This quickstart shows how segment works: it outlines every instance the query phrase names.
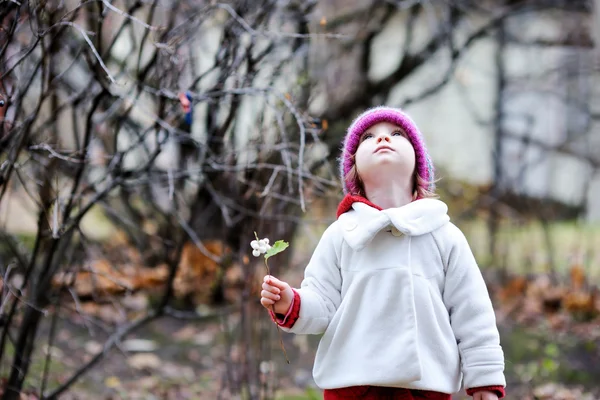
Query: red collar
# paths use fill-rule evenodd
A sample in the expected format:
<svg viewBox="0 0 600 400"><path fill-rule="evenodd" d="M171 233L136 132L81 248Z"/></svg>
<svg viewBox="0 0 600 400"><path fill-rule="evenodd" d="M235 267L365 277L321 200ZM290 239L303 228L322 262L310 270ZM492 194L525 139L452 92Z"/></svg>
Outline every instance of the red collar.
<svg viewBox="0 0 600 400"><path fill-rule="evenodd" d="M336 217L338 218L344 213L352 209L352 204L356 202L360 202L368 205L378 210L382 210L382 208L374 204L364 197L357 195L353 195L347 194L337 207L337 213Z"/></svg>

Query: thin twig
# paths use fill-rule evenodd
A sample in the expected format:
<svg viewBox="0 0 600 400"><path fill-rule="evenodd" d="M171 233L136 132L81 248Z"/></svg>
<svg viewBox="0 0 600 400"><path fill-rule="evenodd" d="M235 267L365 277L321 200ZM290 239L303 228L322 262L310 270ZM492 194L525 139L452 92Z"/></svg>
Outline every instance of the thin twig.
<svg viewBox="0 0 600 400"><path fill-rule="evenodd" d="M65 25L73 27L78 30L83 37L86 42L89 46L97 60L109 79L113 84L118 84L113 77L104 63L100 55L93 44L88 35L82 27L70 21L62 21L58 23L61 25Z"/></svg>
<svg viewBox="0 0 600 400"><path fill-rule="evenodd" d="M109 1L105 0L102 0L102 2L106 7L120 15L125 17L141 25L151 31L155 31L159 29L159 28L148 24L143 21L112 5Z"/></svg>
<svg viewBox="0 0 600 400"><path fill-rule="evenodd" d="M278 324L276 324L279 336L280 344L281 347L287 364L290 364L284 344L283 340L282 331ZM271 276L270 270L268 264L268 262L265 258L265 264L268 277L269 276ZM275 314L275 312L274 303L271 308L272 308L273 313Z"/></svg>
<svg viewBox="0 0 600 400"><path fill-rule="evenodd" d="M33 145L29 147L32 150L44 150L50 153L49 158L57 158L62 160L65 161L73 163L81 163L85 162L85 160L73 158L60 154L49 145L45 143L41 143L43 144Z"/></svg>
<svg viewBox="0 0 600 400"><path fill-rule="evenodd" d="M344 39L350 39L350 35L331 33L300 34L296 33L287 33L268 31L258 31L251 27L229 4L219 3L214 6L225 10L250 34L270 38L303 38L307 39L312 38L321 38Z"/></svg>
<svg viewBox="0 0 600 400"><path fill-rule="evenodd" d="M197 234L193 231L189 225L181 216L182 215L177 214L177 217L181 226L188 235L192 241L202 254L209 258L214 262L219 263L222 261L220 257L217 256L212 253L203 245L202 241L198 238Z"/></svg>

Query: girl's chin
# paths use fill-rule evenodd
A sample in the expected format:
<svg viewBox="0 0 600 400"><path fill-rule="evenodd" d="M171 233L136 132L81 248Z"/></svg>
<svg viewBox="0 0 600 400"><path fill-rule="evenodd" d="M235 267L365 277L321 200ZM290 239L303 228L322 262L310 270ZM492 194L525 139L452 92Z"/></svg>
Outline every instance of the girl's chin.
<svg viewBox="0 0 600 400"><path fill-rule="evenodd" d="M366 174L380 175L381 174L407 174L407 176L411 176L415 167L413 163L412 167L402 160L394 159L390 157L381 157L373 163L366 167L358 168L359 175Z"/></svg>

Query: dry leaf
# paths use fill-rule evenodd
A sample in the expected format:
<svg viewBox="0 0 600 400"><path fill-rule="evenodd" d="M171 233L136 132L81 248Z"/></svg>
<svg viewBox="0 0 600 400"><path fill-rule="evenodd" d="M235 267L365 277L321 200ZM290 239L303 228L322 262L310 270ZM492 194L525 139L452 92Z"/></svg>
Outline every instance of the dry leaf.
<svg viewBox="0 0 600 400"><path fill-rule="evenodd" d="M176 378L180 379L183 378L189 381L191 381L195 378L195 374L193 369L189 366L182 366L174 364L170 362L166 362L160 367L161 375L167 378Z"/></svg>
<svg viewBox="0 0 600 400"><path fill-rule="evenodd" d="M583 288L584 286L586 281L586 277L584 269L579 265L575 265L571 267L570 272L571 285L573 289L578 290Z"/></svg>
<svg viewBox="0 0 600 400"><path fill-rule="evenodd" d="M86 352L90 354L95 355L99 353L103 350L103 345L95 341L89 341L85 343L84 348Z"/></svg>
<svg viewBox="0 0 600 400"><path fill-rule="evenodd" d="M198 345L208 345L212 343L214 339L214 334L210 332L204 331L194 336L194 338L193 342Z"/></svg>
<svg viewBox="0 0 600 400"><path fill-rule="evenodd" d="M564 301L564 308L576 316L579 320L591 320L600 315L600 311L596 306L596 298L597 294L596 289L590 292L580 291L570 291L565 294Z"/></svg>
<svg viewBox="0 0 600 400"><path fill-rule="evenodd" d="M154 268L138 268L137 272L132 279L133 285L135 289L150 288L158 286L165 282L168 277L168 267L166 264L162 264Z"/></svg>
<svg viewBox="0 0 600 400"><path fill-rule="evenodd" d="M127 362L130 367L141 370L144 369L156 369L160 367L161 361L159 357L152 353L139 353L132 356L128 358Z"/></svg>
<svg viewBox="0 0 600 400"><path fill-rule="evenodd" d="M120 379L115 376L110 376L106 378L104 382L105 386L106 386L110 388L116 388L122 385L121 384Z"/></svg>
<svg viewBox="0 0 600 400"><path fill-rule="evenodd" d="M192 339L197 333L198 331L194 326L188 325L173 334L173 338L179 341L188 341Z"/></svg>
<svg viewBox="0 0 600 400"><path fill-rule="evenodd" d="M155 351L158 347L155 341L144 339L130 339L122 342L122 347L125 351L134 352L150 352Z"/></svg>
<svg viewBox="0 0 600 400"><path fill-rule="evenodd" d="M127 295L123 298L122 302L123 306L133 311L140 311L148 309L149 302L148 295L140 293L133 294Z"/></svg>
<svg viewBox="0 0 600 400"><path fill-rule="evenodd" d="M146 390L154 388L159 385L159 380L160 379L155 376L148 376L137 379L136 380L136 386L140 388L146 389Z"/></svg>
<svg viewBox="0 0 600 400"><path fill-rule="evenodd" d="M519 276L511 279L505 286L500 289L499 294L499 298L503 301L508 301L517 299L521 297L526 292L528 282L524 276Z"/></svg>
<svg viewBox="0 0 600 400"><path fill-rule="evenodd" d="M176 296L180 298L193 296L196 304L206 304L210 303L211 296L215 285L221 272L220 266L214 260L207 256L192 242L188 242L184 246L178 271L173 284ZM205 241L203 244L207 251L217 257L221 257L230 252L220 241Z"/></svg>

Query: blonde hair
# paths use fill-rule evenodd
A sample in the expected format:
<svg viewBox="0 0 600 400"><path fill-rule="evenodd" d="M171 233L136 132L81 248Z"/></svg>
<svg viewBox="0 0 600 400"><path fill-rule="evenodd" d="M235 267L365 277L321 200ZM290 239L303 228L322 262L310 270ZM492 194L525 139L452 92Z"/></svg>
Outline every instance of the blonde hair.
<svg viewBox="0 0 600 400"><path fill-rule="evenodd" d="M416 166L413 176L413 201L419 199L432 198L436 199L440 197L433 190L428 189L432 183L423 178L418 172ZM359 190L352 191L350 195L358 195L366 198L366 194L364 189L364 185L356 167L355 159L355 155L352 155L353 164L352 167L344 177L345 181L356 182L356 186Z"/></svg>

